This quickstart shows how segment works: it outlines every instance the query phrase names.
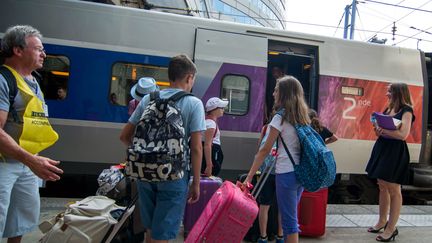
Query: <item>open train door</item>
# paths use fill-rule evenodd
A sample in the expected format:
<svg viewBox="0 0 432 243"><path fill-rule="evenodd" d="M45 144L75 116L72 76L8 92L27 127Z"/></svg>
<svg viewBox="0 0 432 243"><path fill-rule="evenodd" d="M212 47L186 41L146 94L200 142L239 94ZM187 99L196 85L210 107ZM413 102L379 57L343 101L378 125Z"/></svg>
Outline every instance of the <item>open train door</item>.
<svg viewBox="0 0 432 243"><path fill-rule="evenodd" d="M226 171L239 170L247 168L246 164L253 160L253 155L256 150L258 134L263 124L265 93L267 70L267 60L268 40L264 37L198 28L196 32L194 59L198 69L196 81L192 92L203 100L204 105L209 98L214 97L225 98L230 102L223 117L219 118L218 123L222 136L221 141L224 154L224 164L222 169Z"/></svg>

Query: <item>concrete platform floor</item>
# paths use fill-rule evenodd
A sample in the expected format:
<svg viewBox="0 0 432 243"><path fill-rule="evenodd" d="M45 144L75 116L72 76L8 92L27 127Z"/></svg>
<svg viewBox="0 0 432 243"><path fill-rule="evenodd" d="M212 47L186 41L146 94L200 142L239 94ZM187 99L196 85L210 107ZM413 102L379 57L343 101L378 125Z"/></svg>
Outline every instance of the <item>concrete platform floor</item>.
<svg viewBox="0 0 432 243"><path fill-rule="evenodd" d="M328 205L327 210L326 233L323 237L317 238L313 238L301 237L300 242L310 243L308 242L360 243L375 242L376 234L371 234L366 231L367 227L373 225L378 217L378 205ZM399 232L396 242L422 243L431 242L432 236L432 206L403 206L399 223L398 222ZM64 210L64 206L69 202L74 202L74 199L52 198L41 198L41 221L48 219L54 216L58 213ZM24 236L22 243L29 243L38 242L42 235L40 231L37 229L29 234ZM176 240L171 242L175 243L183 242L183 237L180 233ZM6 239L2 239L1 243L6 243Z"/></svg>

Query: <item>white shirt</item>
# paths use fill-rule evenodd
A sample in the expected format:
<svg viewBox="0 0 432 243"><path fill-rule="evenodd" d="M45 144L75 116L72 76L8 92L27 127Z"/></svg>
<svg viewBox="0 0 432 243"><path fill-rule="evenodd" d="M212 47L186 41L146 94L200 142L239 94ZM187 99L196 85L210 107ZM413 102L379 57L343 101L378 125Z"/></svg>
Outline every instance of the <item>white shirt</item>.
<svg viewBox="0 0 432 243"><path fill-rule="evenodd" d="M294 163L298 164L300 160L301 148L297 134L294 126L289 123L284 121L282 125L281 124L282 117L279 115L275 115L272 119L269 125L279 131L292 156L294 160ZM294 171L292 163L289 157L284 148L284 147L278 135L278 156L276 162L276 174L288 173Z"/></svg>
<svg viewBox="0 0 432 243"><path fill-rule="evenodd" d="M212 143L215 144L221 145L220 138L220 130L218 129L217 128L217 125L215 121L211 119L206 119L205 122L206 126L206 130L213 128L213 129L217 129L215 134L214 137L212 133L213 139ZM204 143L205 139L205 130L202 134L202 140Z"/></svg>

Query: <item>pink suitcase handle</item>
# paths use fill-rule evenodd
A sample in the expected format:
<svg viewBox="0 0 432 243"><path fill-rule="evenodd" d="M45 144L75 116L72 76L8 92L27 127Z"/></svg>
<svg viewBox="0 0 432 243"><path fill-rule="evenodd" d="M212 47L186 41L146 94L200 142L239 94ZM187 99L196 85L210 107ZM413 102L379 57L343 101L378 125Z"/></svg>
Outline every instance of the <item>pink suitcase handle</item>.
<svg viewBox="0 0 432 243"><path fill-rule="evenodd" d="M250 183L248 182L245 186L245 184L239 181L237 181L236 184L237 187L240 188L245 195L253 199L254 199L254 198L250 192L253 188L254 186Z"/></svg>

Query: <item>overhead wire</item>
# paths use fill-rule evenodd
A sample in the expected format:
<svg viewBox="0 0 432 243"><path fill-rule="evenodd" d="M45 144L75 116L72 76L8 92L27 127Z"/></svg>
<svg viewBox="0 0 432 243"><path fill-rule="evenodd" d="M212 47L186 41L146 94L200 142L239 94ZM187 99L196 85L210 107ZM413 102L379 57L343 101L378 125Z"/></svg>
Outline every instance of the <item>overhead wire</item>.
<svg viewBox="0 0 432 243"><path fill-rule="evenodd" d="M419 30L419 32L413 35L409 36L402 40L398 42L393 44L394 45L395 45L399 44L409 39L416 39L420 41L425 41L424 39L418 38L412 38L415 36L420 34L424 32L430 34L428 31L428 30L432 29L432 26L430 27L425 30ZM430 41L425 40L428 42Z"/></svg>
<svg viewBox="0 0 432 243"><path fill-rule="evenodd" d="M362 20L360 16L360 12L358 8L356 12L356 13L359 19L360 24L363 29L364 27ZM367 35L363 32L359 32L364 34L363 35L365 38L366 36Z"/></svg>
<svg viewBox="0 0 432 243"><path fill-rule="evenodd" d="M341 25L336 26L320 24L295 21L283 20L269 18L261 17L254 16L254 19L258 19L270 21L282 21L286 23L305 25L320 27L336 29L336 31L343 28L339 26ZM236 14L231 14L219 12L211 11L206 11L195 9L189 9L191 8L183 9L185 8L165 7L168 9L185 11L189 13L193 12L196 13L202 13L206 12L209 14L216 14L234 17L245 17L244 15ZM355 28L356 31L370 32L375 34L379 33L386 34L393 34L389 32L383 32L382 30L384 29L378 31L374 30L371 30ZM432 40L428 40L416 38L413 37L413 39L419 40L427 42L432 42ZM410 38L409 36L397 34L395 35L398 36ZM166 8L161 6L157 6L157 8ZM401 1L402 2L406 0ZM340 21L341 22L342 18Z"/></svg>
<svg viewBox="0 0 432 243"><path fill-rule="evenodd" d="M362 10L366 9L367 10L371 11L372 12L365 11L363 11L367 13L366 14L370 15L383 20L388 21L394 21L394 19L393 17L376 10L372 8L368 7L368 5L366 4L362 4L357 6L361 6ZM370 13L373 12L375 13Z"/></svg>
<svg viewBox="0 0 432 243"><path fill-rule="evenodd" d="M379 32L383 30L392 26L394 21L394 23L397 23L414 12L417 10L412 10L412 11L408 13L400 18L396 20L391 21L390 24L389 24L382 28L376 33L375 33L371 36L367 39L369 39L371 38ZM417 8L418 10L421 6L422 7L432 1L432 0L430 0L426 2L421 5ZM396 4L391 4L395 6L400 6L399 4L405 1L406 0L402 0L404 1L401 1L395 5ZM367 1L365 2L369 2L371 1ZM377 1L372 1L375 2Z"/></svg>
<svg viewBox="0 0 432 243"><path fill-rule="evenodd" d="M371 0L364 0L362 1L369 2L385 5L389 5L390 6L403 8L410 9L416 11L424 12L428 13L432 13L432 11L430 10L426 10L418 8L411 7L399 5L397 4L393 4L382 2Z"/></svg>
<svg viewBox="0 0 432 243"><path fill-rule="evenodd" d="M345 15L345 11L344 11L341 17L341 19L340 19L338 24L336 28L335 29L335 33L334 31L333 38L335 36L338 30L338 28L339 28L342 21Z"/></svg>

